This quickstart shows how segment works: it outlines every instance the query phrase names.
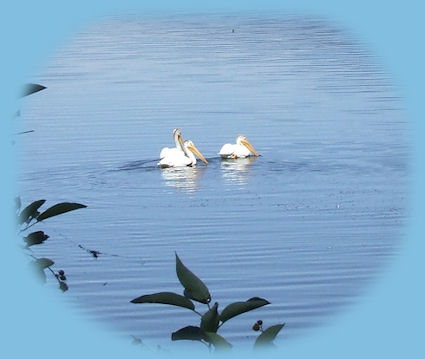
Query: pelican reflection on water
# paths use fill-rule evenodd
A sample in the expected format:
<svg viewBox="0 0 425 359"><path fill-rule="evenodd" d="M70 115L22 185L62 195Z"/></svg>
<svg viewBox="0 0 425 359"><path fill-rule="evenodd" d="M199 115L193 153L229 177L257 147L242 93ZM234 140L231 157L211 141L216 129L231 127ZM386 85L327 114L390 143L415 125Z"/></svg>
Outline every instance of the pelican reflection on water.
<svg viewBox="0 0 425 359"><path fill-rule="evenodd" d="M222 175L224 180L228 182L234 183L236 182L242 184L247 182L250 175L250 171L249 167L257 160L257 157L250 156L250 157L241 158L235 159L229 158L231 159L222 159L221 163Z"/></svg>
<svg viewBox="0 0 425 359"><path fill-rule="evenodd" d="M172 187L183 190L189 193L194 192L197 188L203 172L205 169L205 167L194 167L189 166L185 167L165 168L160 172L167 186Z"/></svg>

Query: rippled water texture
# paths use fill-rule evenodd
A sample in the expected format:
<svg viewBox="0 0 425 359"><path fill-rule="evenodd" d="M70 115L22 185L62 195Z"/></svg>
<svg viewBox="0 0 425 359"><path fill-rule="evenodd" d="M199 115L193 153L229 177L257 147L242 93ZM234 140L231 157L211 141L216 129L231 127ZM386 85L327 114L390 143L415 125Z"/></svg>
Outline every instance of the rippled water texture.
<svg viewBox="0 0 425 359"><path fill-rule="evenodd" d="M50 235L48 242L33 249L36 255L51 257L67 274L70 290L61 295L87 317L98 319L121 335L141 337L147 344L171 347L170 333L185 325L197 325L199 317L184 309L162 305L128 303L134 297L159 291L181 291L175 272L175 250L187 267L203 279L220 306L259 295L273 304L228 321L219 331L236 346L251 345L256 334L250 328L258 318L267 326L285 321L286 326L275 342L279 345L329 323L352 302L360 299L382 274L402 243L407 187L407 127L398 95L376 58L346 32L324 21L283 15L229 15L117 18L106 20L73 37L52 56L45 69L33 80L48 88L23 100L21 129L36 131L17 138L21 166L19 183L24 204L44 197L49 205L63 200L84 203L89 207L47 221L40 227ZM208 167L160 170L156 165L161 147L173 145L172 130L179 126L185 139L192 139L209 161ZM217 154L222 144L233 141L238 133L244 133L262 156L235 161L221 161ZM78 246L102 252L97 259ZM57 287L53 279L46 286Z"/></svg>

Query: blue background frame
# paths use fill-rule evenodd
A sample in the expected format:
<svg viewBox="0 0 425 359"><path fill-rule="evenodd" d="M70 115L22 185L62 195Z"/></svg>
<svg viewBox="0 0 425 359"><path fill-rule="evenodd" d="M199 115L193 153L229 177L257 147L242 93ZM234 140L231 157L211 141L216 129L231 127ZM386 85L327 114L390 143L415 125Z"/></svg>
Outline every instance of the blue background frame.
<svg viewBox="0 0 425 359"><path fill-rule="evenodd" d="M10 1L8 5L4 4L0 13L1 59L1 149L3 170L1 192L2 237L1 242L1 335L0 356L7 354L17 358L33 357L40 358L44 355L56 355L61 358L87 357L94 355L104 358L138 358L142 355L159 356L156 352L141 353L138 347L129 345L130 340L122 340L99 324L80 318L70 306L62 303L61 296L33 283L25 266L25 261L16 242L12 216L13 198L17 192L15 181L17 166L13 153L11 117L19 107L17 97L23 84L29 82L42 68L51 54L76 33L103 16L125 13L164 12L192 12L262 10L275 10L322 17L336 23L351 32L379 58L385 71L394 82L403 98L411 132L413 154L410 168L412 175L409 210L410 214L402 252L370 289L366 295L332 321L331 325L315 330L313 334L297 341L287 343L269 356L286 358L366 358L425 357L423 324L425 320L424 257L425 150L424 69L425 64L423 35L425 31L424 11L420 1L373 1L369 0L343 1L322 0L318 1L295 0L281 1L206 1L202 4L190 0L149 2L132 0L100 1L75 0L65 2L49 1ZM255 355L250 350L245 356ZM198 354L208 356L207 351Z"/></svg>

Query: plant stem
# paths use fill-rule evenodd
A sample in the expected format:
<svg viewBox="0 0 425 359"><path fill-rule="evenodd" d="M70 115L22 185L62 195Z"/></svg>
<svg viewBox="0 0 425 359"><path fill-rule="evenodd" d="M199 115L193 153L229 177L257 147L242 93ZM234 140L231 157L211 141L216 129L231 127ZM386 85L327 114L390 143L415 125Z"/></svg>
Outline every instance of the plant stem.
<svg viewBox="0 0 425 359"><path fill-rule="evenodd" d="M35 221L37 222L34 222L26 227L20 230L20 234L21 233L25 231L31 227L39 222L40 221Z"/></svg>
<svg viewBox="0 0 425 359"><path fill-rule="evenodd" d="M194 309L192 311L196 313L197 314L202 317L202 313L199 312Z"/></svg>

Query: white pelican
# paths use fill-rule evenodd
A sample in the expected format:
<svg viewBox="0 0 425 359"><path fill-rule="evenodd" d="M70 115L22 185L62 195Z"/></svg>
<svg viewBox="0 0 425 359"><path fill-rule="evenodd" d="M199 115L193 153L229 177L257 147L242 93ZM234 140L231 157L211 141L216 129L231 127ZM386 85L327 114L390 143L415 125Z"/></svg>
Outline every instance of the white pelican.
<svg viewBox="0 0 425 359"><path fill-rule="evenodd" d="M171 148L165 147L161 150L160 155L160 159L162 159L166 157L171 156L175 153L184 152L184 146L182 137L180 129L177 128L173 130L173 136L176 147L175 148Z"/></svg>
<svg viewBox="0 0 425 359"><path fill-rule="evenodd" d="M258 152L255 149L244 135L238 135L236 139L236 144L227 144L223 145L219 153L222 158L234 158L232 159L249 157L251 155L251 151L255 156L259 156Z"/></svg>
<svg viewBox="0 0 425 359"><path fill-rule="evenodd" d="M158 166L163 167L171 167L192 166L196 165L197 160L194 154L196 154L207 166L208 162L196 147L191 140L187 140L182 143L181 133L179 129L175 129L173 133L176 145L176 148L163 148L160 154L161 159L158 163Z"/></svg>

